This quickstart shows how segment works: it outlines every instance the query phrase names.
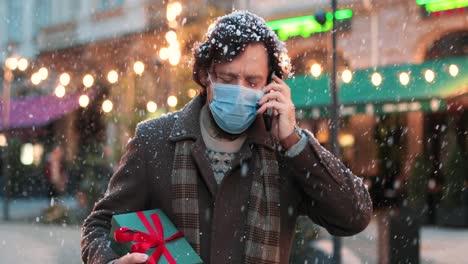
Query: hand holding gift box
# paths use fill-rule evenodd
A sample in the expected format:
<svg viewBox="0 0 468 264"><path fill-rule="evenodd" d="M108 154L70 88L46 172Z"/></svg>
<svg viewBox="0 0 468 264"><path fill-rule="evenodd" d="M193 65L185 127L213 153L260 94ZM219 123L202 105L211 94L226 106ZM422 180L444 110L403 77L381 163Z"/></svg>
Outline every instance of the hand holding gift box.
<svg viewBox="0 0 468 264"><path fill-rule="evenodd" d="M129 252L145 253L149 255L148 264L159 264L166 263L170 264L179 263L203 263L201 259L180 232L175 227L161 210L158 209L125 214L113 215L111 233L112 240L111 247L117 253L123 256Z"/></svg>

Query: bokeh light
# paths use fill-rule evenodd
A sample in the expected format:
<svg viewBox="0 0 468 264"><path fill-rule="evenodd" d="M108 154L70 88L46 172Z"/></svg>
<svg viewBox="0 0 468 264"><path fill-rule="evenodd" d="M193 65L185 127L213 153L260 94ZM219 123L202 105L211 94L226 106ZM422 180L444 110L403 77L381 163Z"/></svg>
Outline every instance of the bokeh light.
<svg viewBox="0 0 468 264"><path fill-rule="evenodd" d="M456 77L458 75L459 71L459 69L457 65L453 64L452 63L449 67L449 73L452 77Z"/></svg>
<svg viewBox="0 0 468 264"><path fill-rule="evenodd" d="M405 86L408 85L409 81L410 81L410 77L408 73L407 72L403 72L399 74L399 80L401 84Z"/></svg>
<svg viewBox="0 0 468 264"><path fill-rule="evenodd" d="M21 71L25 71L27 68L29 64L28 60L25 58L21 58L18 62L18 69Z"/></svg>
<svg viewBox="0 0 468 264"><path fill-rule="evenodd" d="M154 102L153 101L149 101L146 106L147 107L147 111L151 113L154 113L157 109L157 104Z"/></svg>
<svg viewBox="0 0 468 264"><path fill-rule="evenodd" d="M66 95L66 90L64 86L60 85L59 85L55 88L55 91L54 92L56 96L60 98L64 97L65 93Z"/></svg>
<svg viewBox="0 0 468 264"><path fill-rule="evenodd" d="M341 76L344 83L348 83L352 81L353 75L351 71L352 70L346 69L342 72L342 75Z"/></svg>
<svg viewBox="0 0 468 264"><path fill-rule="evenodd" d="M167 104L171 107L173 107L177 106L178 102L178 100L176 96L169 96L167 100Z"/></svg>
<svg viewBox="0 0 468 264"><path fill-rule="evenodd" d="M371 79L372 84L377 87L381 85L382 81L382 77L380 73L375 72L375 73L372 74Z"/></svg>
<svg viewBox="0 0 468 264"><path fill-rule="evenodd" d="M113 107L113 102L108 99L107 99L103 101L102 106L102 110L106 113L108 113L112 111Z"/></svg>
<svg viewBox="0 0 468 264"><path fill-rule="evenodd" d="M109 71L107 75L107 79L109 82L109 83L113 84L117 82L118 80L118 76L119 78L117 71L113 70L112 70L110 71Z"/></svg>
<svg viewBox="0 0 468 264"><path fill-rule="evenodd" d="M79 98L79 105L84 108L88 106L90 101L89 97L86 95L81 95Z"/></svg>
<svg viewBox="0 0 468 264"><path fill-rule="evenodd" d="M83 78L83 85L87 88L91 87L94 83L94 77L90 74L86 74Z"/></svg>
<svg viewBox="0 0 468 264"><path fill-rule="evenodd" d="M319 77L321 75L322 71L322 66L320 64L316 63L315 63L311 66L310 71L313 77Z"/></svg>
<svg viewBox="0 0 468 264"><path fill-rule="evenodd" d="M61 85L66 86L70 83L71 78L69 74L65 72L61 74L59 78L59 81Z"/></svg>
<svg viewBox="0 0 468 264"><path fill-rule="evenodd" d="M140 61L136 61L133 66L134 72L139 75L142 75L143 71L144 73L145 67L144 63Z"/></svg>
<svg viewBox="0 0 468 264"><path fill-rule="evenodd" d="M430 70L426 70L424 74L424 75L426 82L431 83L429 82L433 82L435 78L435 74L434 71Z"/></svg>

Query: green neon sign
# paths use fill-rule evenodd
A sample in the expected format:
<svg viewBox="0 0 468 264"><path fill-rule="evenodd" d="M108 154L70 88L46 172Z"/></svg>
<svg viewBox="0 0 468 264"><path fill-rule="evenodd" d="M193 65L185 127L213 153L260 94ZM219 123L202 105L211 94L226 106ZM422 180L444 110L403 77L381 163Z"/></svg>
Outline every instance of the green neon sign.
<svg viewBox="0 0 468 264"><path fill-rule="evenodd" d="M351 9L345 9L343 10L337 10L335 13L336 20L340 20L351 19L353 15L353 13Z"/></svg>
<svg viewBox="0 0 468 264"><path fill-rule="evenodd" d="M442 2L451 2L451 0L446 1L448 0L416 0L416 3L419 5L424 5L429 3Z"/></svg>
<svg viewBox="0 0 468 264"><path fill-rule="evenodd" d="M450 1L440 1L428 3L425 5L426 11L430 13L434 12L443 11L460 8L467 7L468 5L468 0L454 0Z"/></svg>
<svg viewBox="0 0 468 264"><path fill-rule="evenodd" d="M267 25L273 30L277 32L279 38L284 41L290 37L297 36L301 36L305 38L309 37L311 34L330 31L333 25L333 15L329 11L326 15L326 22L322 25L318 23L313 15L303 16L271 21L267 22ZM348 9L343 9L335 12L335 20L347 20L352 18L353 14L352 10Z"/></svg>

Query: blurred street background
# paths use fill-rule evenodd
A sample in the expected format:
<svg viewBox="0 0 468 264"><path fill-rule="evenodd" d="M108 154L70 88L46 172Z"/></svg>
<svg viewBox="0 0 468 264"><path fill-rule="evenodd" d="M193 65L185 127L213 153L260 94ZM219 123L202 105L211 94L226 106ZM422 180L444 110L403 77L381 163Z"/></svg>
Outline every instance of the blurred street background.
<svg viewBox="0 0 468 264"><path fill-rule="evenodd" d="M80 236L80 227L76 225L43 225L36 218L41 216L41 209L47 208L46 201L42 200L22 202L14 202L11 213L13 220L8 222L0 221L0 255L3 263L65 263L76 264L81 263L79 250ZM468 229L459 230L450 228L427 226L421 229L421 258L420 263L428 264L439 263L465 263L465 252L468 241ZM368 228L363 232L357 235L343 239L342 256L342 263L347 264L372 263L378 263L377 246L377 229L375 221L372 221ZM333 247L331 239L325 230L317 229L315 238L295 241L300 244L292 263L332 263L332 255ZM65 202L69 208L73 208L73 203L69 200Z"/></svg>
<svg viewBox="0 0 468 264"><path fill-rule="evenodd" d="M334 248L341 252L341 263L467 263L464 254L468 246L468 0L338 0L335 12L330 0L303 1L299 0L167 0L0 0L0 152L0 263L81 263L79 256L80 226L96 201L104 194L107 184L138 122L178 110L198 94L198 88L192 80L191 57L194 44L202 40L215 18L236 9L246 9L264 17L268 24L286 44L295 74L287 82L290 87L299 125L313 132L322 145L332 150L334 143L331 78L336 75L338 127L337 141L339 156L352 171L366 182L375 205L372 224L362 233L338 242L306 218L299 218L291 263L332 263ZM332 41L332 31L336 38L336 47Z"/></svg>

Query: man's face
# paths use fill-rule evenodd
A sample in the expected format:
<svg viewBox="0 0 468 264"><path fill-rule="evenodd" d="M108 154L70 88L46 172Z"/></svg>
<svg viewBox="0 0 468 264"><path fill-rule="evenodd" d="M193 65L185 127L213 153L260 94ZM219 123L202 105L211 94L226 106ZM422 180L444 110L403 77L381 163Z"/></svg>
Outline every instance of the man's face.
<svg viewBox="0 0 468 264"><path fill-rule="evenodd" d="M248 88L259 90L263 88L266 84L268 76L268 55L266 50L264 44L259 43L257 44L251 44L246 47L244 52L237 57L231 62L215 64L210 71L211 82L214 82L228 84L241 85ZM212 83L209 83L207 87L207 104L211 103L213 98L213 88Z"/></svg>

